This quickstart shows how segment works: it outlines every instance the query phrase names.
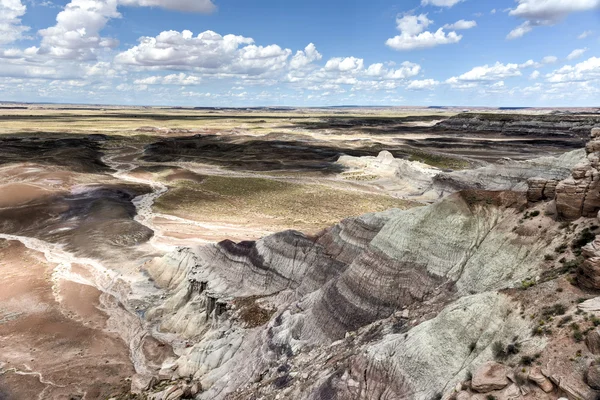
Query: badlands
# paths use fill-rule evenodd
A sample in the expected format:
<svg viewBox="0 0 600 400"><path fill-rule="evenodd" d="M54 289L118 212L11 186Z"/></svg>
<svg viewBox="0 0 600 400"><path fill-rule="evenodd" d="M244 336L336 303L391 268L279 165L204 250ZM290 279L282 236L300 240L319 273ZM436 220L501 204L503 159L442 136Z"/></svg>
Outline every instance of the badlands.
<svg viewBox="0 0 600 400"><path fill-rule="evenodd" d="M409 400L596 399L600 397L600 147L600 114L595 110L404 108L235 109L137 108L21 105L0 106L0 400L8 399L203 399Z"/></svg>

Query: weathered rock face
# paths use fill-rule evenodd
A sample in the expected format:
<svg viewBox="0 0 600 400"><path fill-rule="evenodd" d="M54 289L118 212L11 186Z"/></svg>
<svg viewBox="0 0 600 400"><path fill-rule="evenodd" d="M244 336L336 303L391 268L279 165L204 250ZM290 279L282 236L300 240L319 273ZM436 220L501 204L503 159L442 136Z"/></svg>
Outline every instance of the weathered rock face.
<svg viewBox="0 0 600 400"><path fill-rule="evenodd" d="M160 330L177 333L195 341L194 345L179 352L176 374L198 378L206 390L202 398L218 399L259 379L278 378L270 366L301 362L320 366L309 379L310 385L290 385L288 398L307 399L329 398L326 393L336 393L337 399L403 398L428 400L443 388L463 380L470 368L491 359L494 340L510 341L515 334L526 336L531 330L528 322L512 311L516 306L510 298L494 291L520 284L522 280L538 274L539 262L555 238L551 232L541 231L533 235L522 235L513 229L521 216L520 208L526 204L525 193L468 191L453 195L433 205L409 210L393 210L346 220L315 237L310 237L291 231L279 233L254 242L229 242L177 251L149 263L146 268L156 282L172 289L172 295L159 306L145 313L148 320L160 322ZM260 298L263 306L276 308L273 318L264 326L250 330L244 330L236 300L242 298ZM354 334L365 329L364 336L386 338L381 341L347 344ZM338 354L340 364L327 363L332 354ZM540 343L534 340L528 344L533 353ZM221 311L209 305L222 301ZM316 350L299 358L307 348ZM473 343L477 344L477 352L469 349Z"/></svg>
<svg viewBox="0 0 600 400"><path fill-rule="evenodd" d="M573 168L571 177L560 182L556 187L556 199L557 209L559 216L568 220L572 220L582 217L595 217L600 209L600 128L594 128L592 131L592 138L586 147L587 159Z"/></svg>
<svg viewBox="0 0 600 400"><path fill-rule="evenodd" d="M582 254L585 259L578 272L577 281L580 286L591 289L600 289L600 237L582 248Z"/></svg>
<svg viewBox="0 0 600 400"><path fill-rule="evenodd" d="M542 372L540 367L535 367L529 372L528 379L537 384L545 393L549 393L554 389L554 385L552 383Z"/></svg>
<svg viewBox="0 0 600 400"><path fill-rule="evenodd" d="M528 185L527 197L528 201L533 202L537 202L547 200L551 200L555 198L556 192L556 187L559 181L554 179L546 179L537 177L535 178L531 178L527 181Z"/></svg>

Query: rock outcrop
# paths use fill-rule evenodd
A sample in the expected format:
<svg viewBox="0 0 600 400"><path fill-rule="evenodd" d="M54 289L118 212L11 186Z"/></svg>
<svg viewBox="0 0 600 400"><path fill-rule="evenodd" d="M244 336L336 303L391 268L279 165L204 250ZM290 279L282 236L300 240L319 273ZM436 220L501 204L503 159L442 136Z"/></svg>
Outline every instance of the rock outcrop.
<svg viewBox="0 0 600 400"><path fill-rule="evenodd" d="M559 216L568 220L574 220L581 217L595 217L600 209L600 128L594 128L592 131L592 138L586 147L587 158L582 162L572 169L572 176L560 182L556 187L556 203Z"/></svg>
<svg viewBox="0 0 600 400"><path fill-rule="evenodd" d="M500 339L507 342L517 333L525 337L530 330L529 324L516 313L510 314L516 306L509 297L496 293L498 289L520 285L522 281L539 273L539 261L555 237L550 231L526 236L512 230L526 201L525 193L466 191L451 196L430 206L406 210L393 210L346 220L315 237L309 237L293 231L278 233L255 242L227 243L180 250L148 263L147 270L156 282L171 289L172 295L161 304L146 313L148 320L160 322L161 330L177 333L194 341L192 346L181 350L174 375L193 376L207 389L202 398L223 398L224 394L253 383L260 376L281 376L271 366L291 362L321 365L309 388L291 384L289 398L306 399L319 398L319 394L333 389L341 400L393 396L427 400L443 387L450 387L465 377L471 365L478 366L491 358L493 341ZM247 331L242 316L246 315L239 299L259 299L261 309L275 308L274 316L266 325ZM350 346L335 344L368 335L385 335L384 341ZM345 361L336 367L325 360L335 353ZM293 356L315 346L319 348L300 360ZM216 301L223 302L222 311L206 305ZM535 340L528 344L533 352L540 344ZM470 350L471 343L476 343L477 351ZM352 381L361 382L355 391Z"/></svg>
<svg viewBox="0 0 600 400"><path fill-rule="evenodd" d="M394 195L424 201L435 201L448 195L463 190L519 191L527 192L534 202L554 198L554 190L558 182L570 176L572 168L586 159L586 152L582 149L565 153L557 157L541 157L526 161L504 160L482 167L467 170L448 172L420 163L394 158L391 153L384 151L377 157L362 157L342 156L336 163L357 179L364 176L372 180L372 184ZM528 178L532 183L528 191Z"/></svg>
<svg viewBox="0 0 600 400"><path fill-rule="evenodd" d="M592 289L600 289L600 238L596 238L595 240L582 248L582 253L584 260L579 269L579 272L577 278L578 284L584 287Z"/></svg>

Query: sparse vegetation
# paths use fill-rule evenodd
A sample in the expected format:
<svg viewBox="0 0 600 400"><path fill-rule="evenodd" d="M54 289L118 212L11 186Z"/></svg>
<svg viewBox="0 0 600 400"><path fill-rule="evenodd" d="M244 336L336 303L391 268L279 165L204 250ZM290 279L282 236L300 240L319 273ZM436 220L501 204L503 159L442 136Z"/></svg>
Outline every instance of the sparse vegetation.
<svg viewBox="0 0 600 400"><path fill-rule="evenodd" d="M591 242L595 239L596 234L592 232L589 228L586 228L581 231L576 239L572 242L571 246L574 251L578 251L579 250L586 245Z"/></svg>
<svg viewBox="0 0 600 400"><path fill-rule="evenodd" d="M536 281L532 279L526 279L521 282L521 288L522 290L526 290L536 285Z"/></svg>
<svg viewBox="0 0 600 400"><path fill-rule="evenodd" d="M196 215L204 221L223 223L256 223L264 227L270 227L274 230L295 229L303 231L318 229L334 224L350 216L396 208L407 208L416 204L382 195L375 195L335 189L319 185L308 185L285 182L273 179L255 178L243 178L220 176L209 176L201 183L180 181L155 203L155 208L160 212L190 218Z"/></svg>
<svg viewBox="0 0 600 400"><path fill-rule="evenodd" d="M563 315L566 313L566 308L563 304L559 303L557 303L552 306L543 308L542 311L542 316L546 318L546 319L550 317L556 316Z"/></svg>
<svg viewBox="0 0 600 400"><path fill-rule="evenodd" d="M509 356L519 354L521 347L520 343L516 342L511 343L505 346L501 341L495 341L492 346L492 350L495 360L503 360L509 357Z"/></svg>
<svg viewBox="0 0 600 400"><path fill-rule="evenodd" d="M558 253L563 253L567 250L568 246L566 243L564 243L555 248L555 251Z"/></svg>

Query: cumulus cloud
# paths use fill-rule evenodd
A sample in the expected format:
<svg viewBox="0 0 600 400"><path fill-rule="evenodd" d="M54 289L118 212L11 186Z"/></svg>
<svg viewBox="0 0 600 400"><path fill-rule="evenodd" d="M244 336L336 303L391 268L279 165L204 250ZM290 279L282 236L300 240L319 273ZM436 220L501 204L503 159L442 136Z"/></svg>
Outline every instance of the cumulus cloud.
<svg viewBox="0 0 600 400"><path fill-rule="evenodd" d="M429 90L434 88L441 83L433 79L425 79L423 80L413 80L407 85L407 89L410 90Z"/></svg>
<svg viewBox="0 0 600 400"><path fill-rule="evenodd" d="M517 0L518 4L516 8L510 9L509 15L519 18L524 19L524 23L509 33L508 38L513 39L520 37L529 32L536 26L547 25L553 25L559 22L571 13L588 11L600 8L600 0Z"/></svg>
<svg viewBox="0 0 600 400"><path fill-rule="evenodd" d="M38 31L42 38L39 55L47 55L54 58L68 59L89 60L95 59L100 49L113 48L118 45L118 41L114 39L101 37L100 33L110 18L120 18L121 14L117 10L117 0L72 0L56 17L57 25Z"/></svg>
<svg viewBox="0 0 600 400"><path fill-rule="evenodd" d="M403 62L400 68L395 69L385 67L384 64L380 63L373 64L368 67L365 72L365 75L369 77L394 80L397 79L406 79L415 76L419 74L421 70L421 66L417 64L409 62Z"/></svg>
<svg viewBox="0 0 600 400"><path fill-rule="evenodd" d="M397 27L401 34L386 40L386 45L393 49L402 51L435 47L439 45L457 43L462 39L462 35L458 35L456 32L452 31L448 33L444 32L444 28L439 28L436 32L424 31L434 22L428 18L426 14L421 14L417 16L413 15L408 15L396 19Z"/></svg>
<svg viewBox="0 0 600 400"><path fill-rule="evenodd" d="M211 0L119 0L120 4L131 6L141 6L156 7L185 12L189 12L210 13L216 10L216 7Z"/></svg>
<svg viewBox="0 0 600 400"><path fill-rule="evenodd" d="M351 57L344 58L333 58L328 60L324 68L325 71L333 71L344 72L361 70L364 66L364 60L359 58Z"/></svg>
<svg viewBox="0 0 600 400"><path fill-rule="evenodd" d="M140 85L173 85L188 86L197 85L201 83L201 78L196 76L191 75L187 75L184 73L177 74L172 74L164 76L151 76L135 80L133 84Z"/></svg>
<svg viewBox="0 0 600 400"><path fill-rule="evenodd" d="M322 55L317 51L316 47L313 43L309 43L303 51L298 51L292 58L290 62L290 69L301 69L306 67L310 65L314 62L322 59Z"/></svg>
<svg viewBox="0 0 600 400"><path fill-rule="evenodd" d="M579 58L589 49L586 48L582 48L584 49L576 49L571 52L567 57L568 60L573 60Z"/></svg>
<svg viewBox="0 0 600 400"><path fill-rule="evenodd" d="M575 66L567 65L554 71L546 76L547 80L554 83L577 82L585 82L600 79L600 58L596 57L592 57L587 60L577 64Z"/></svg>
<svg viewBox="0 0 600 400"><path fill-rule="evenodd" d="M557 62L558 60L559 59L555 56L547 56L543 58L542 61L543 64L552 64Z"/></svg>
<svg viewBox="0 0 600 400"><path fill-rule="evenodd" d="M593 34L593 31L589 30L582 32L578 37L579 40L584 39L588 37Z"/></svg>
<svg viewBox="0 0 600 400"><path fill-rule="evenodd" d="M521 70L522 66L518 64L503 64L498 61L495 65L489 65L479 66L459 76L448 79L446 83L455 84L461 82L485 82L498 81L510 77L522 76Z"/></svg>
<svg viewBox="0 0 600 400"><path fill-rule="evenodd" d="M536 70L530 75L530 79L535 80L536 80L540 77L541 73L537 70Z"/></svg>
<svg viewBox="0 0 600 400"><path fill-rule="evenodd" d="M256 46L253 39L234 35L221 35L212 31L205 31L194 37L191 31L185 30L181 32L175 31L165 31L154 37L143 37L139 39L139 44L115 56L115 63L126 65L133 65L143 67L158 67L174 69L193 69L208 73L238 75L259 75L284 68L292 52L288 49L283 49L277 45ZM308 57L316 57L315 53Z"/></svg>
<svg viewBox="0 0 600 400"><path fill-rule="evenodd" d="M21 18L26 12L26 6L19 0L0 0L0 45L11 43L22 38L23 33L29 30L29 28L21 24Z"/></svg>
<svg viewBox="0 0 600 400"><path fill-rule="evenodd" d="M473 20L469 20L469 21L460 19L462 20L460 20L452 24L448 24L444 25L445 30L446 29L453 30L467 30L473 28L477 26L477 22Z"/></svg>
<svg viewBox="0 0 600 400"><path fill-rule="evenodd" d="M431 5L441 7L452 7L457 4L465 0L422 0L421 3L422 6Z"/></svg>

